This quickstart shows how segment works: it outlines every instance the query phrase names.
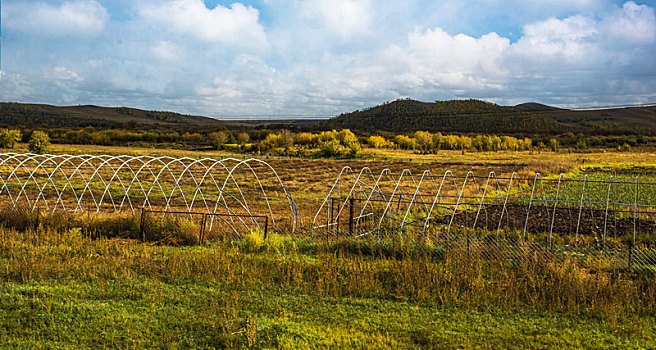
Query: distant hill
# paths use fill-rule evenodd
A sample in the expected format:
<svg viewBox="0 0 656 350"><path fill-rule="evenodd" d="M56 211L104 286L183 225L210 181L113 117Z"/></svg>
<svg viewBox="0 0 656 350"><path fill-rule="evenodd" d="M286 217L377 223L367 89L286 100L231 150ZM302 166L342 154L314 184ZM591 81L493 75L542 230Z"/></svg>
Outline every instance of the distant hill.
<svg viewBox="0 0 656 350"><path fill-rule="evenodd" d="M101 128L107 128L124 127L132 129L138 127L151 127L156 126L178 128L197 128L214 127L225 125L225 122L206 117L185 115L173 112L159 111L149 111L124 107L103 107L88 105L62 107L40 104L0 103L0 125L12 126L38 127L43 126L52 128L67 127L76 127L91 126Z"/></svg>
<svg viewBox="0 0 656 350"><path fill-rule="evenodd" d="M509 134L550 133L555 134L569 132L589 134L633 134L656 135L656 107L637 107L613 109L577 111L557 108L536 103L527 103L514 106L503 106L478 100L462 100L438 101L430 103L407 99L403 99L362 110L344 114L320 123L320 128L346 128L366 132L384 131L395 132L410 132L420 130L435 132L467 132Z"/></svg>
<svg viewBox="0 0 656 350"><path fill-rule="evenodd" d="M474 99L428 102L424 102L408 99L402 99L366 109L343 114L327 120L238 120L229 121L200 116L194 116L165 111L152 111L123 107L103 107L88 105L61 107L42 104L0 103L0 127L8 126L34 128L40 127L57 128L73 128L80 127L140 129L162 128L193 132L198 130L221 127L241 129L268 129L315 130L347 128L356 131L373 133L377 131L400 132L411 132L421 130L446 133L459 132L466 133L470 132L494 134L559 134L567 132L602 135L656 135L656 106L593 110L570 110L534 103L526 103L515 106L503 106Z"/></svg>

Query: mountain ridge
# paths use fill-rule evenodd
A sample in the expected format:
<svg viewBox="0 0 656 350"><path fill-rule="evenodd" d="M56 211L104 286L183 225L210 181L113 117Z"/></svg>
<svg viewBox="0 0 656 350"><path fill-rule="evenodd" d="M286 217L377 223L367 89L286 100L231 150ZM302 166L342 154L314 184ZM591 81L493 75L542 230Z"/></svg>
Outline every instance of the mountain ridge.
<svg viewBox="0 0 656 350"><path fill-rule="evenodd" d="M382 131L401 133L423 130L433 132L447 132L501 134L530 134L541 133L558 134L568 132L605 135L618 134L633 134L656 135L656 107L637 107L595 110L568 110L532 102L520 104L516 106L503 106L475 99L426 102L409 99L401 99L365 109L342 114L321 123L321 127L325 129L347 128L367 133Z"/></svg>

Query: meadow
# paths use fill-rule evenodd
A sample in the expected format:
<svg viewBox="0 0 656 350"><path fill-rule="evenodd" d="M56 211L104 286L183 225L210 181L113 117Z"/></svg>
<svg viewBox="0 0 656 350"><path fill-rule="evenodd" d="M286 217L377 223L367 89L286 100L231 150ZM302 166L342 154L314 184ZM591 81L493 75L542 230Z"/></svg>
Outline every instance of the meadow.
<svg viewBox="0 0 656 350"><path fill-rule="evenodd" d="M412 240L400 240L311 237L307 224L342 167L401 170L407 168L418 174L423 170L486 173L490 171L506 176L514 172L527 176L566 173L573 177L613 173L620 177L651 176L656 163L656 152L646 149L623 152L481 152L441 151L436 154L415 154L406 150L368 150L368 159L315 159L263 157L276 169L298 205L305 227L292 235L273 231L266 240L258 229L240 238L226 237L198 246L194 240L164 241L156 230L141 237L138 214L109 215L42 214L40 218L5 207L0 214L4 226L0 229L0 345L11 348L147 347L240 348L509 348L656 348L656 277L651 270L612 269L594 263L580 264L575 257L551 260L527 252L519 262L501 258L483 259L456 248L447 250ZM74 154L139 154L217 158L231 156L228 152L203 152L126 147L53 145L52 152ZM188 233L185 225L172 226L179 238Z"/></svg>

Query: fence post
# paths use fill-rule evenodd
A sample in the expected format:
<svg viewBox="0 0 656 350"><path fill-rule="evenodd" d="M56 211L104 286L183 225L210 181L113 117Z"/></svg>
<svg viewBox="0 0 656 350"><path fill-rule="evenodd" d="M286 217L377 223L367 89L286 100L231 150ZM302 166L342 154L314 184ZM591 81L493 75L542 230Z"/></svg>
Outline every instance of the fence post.
<svg viewBox="0 0 656 350"><path fill-rule="evenodd" d="M205 231L207 218L207 213L204 213L201 219L201 228L199 234L199 244L202 245L203 245L205 235Z"/></svg>
<svg viewBox="0 0 656 350"><path fill-rule="evenodd" d="M339 220L340 222L339 214L336 218L336 235L339 235ZM339 213L340 204L341 206L341 201L340 197L337 197L337 205L336 207Z"/></svg>
<svg viewBox="0 0 656 350"><path fill-rule="evenodd" d="M350 206L349 211L349 234L351 235L353 232L353 226L354 208L354 198L350 198L349 201Z"/></svg>
<svg viewBox="0 0 656 350"><path fill-rule="evenodd" d="M144 209L142 206L141 210L140 223L140 233L144 242L146 241L145 237L144 226Z"/></svg>
<svg viewBox="0 0 656 350"><path fill-rule="evenodd" d="M264 233L264 240L266 240L268 235L268 216L265 216L265 220Z"/></svg>
<svg viewBox="0 0 656 350"><path fill-rule="evenodd" d="M328 224L327 228L328 232L331 232L334 218L334 205L335 201L333 200L336 198L332 197L331 197L328 216L329 217Z"/></svg>

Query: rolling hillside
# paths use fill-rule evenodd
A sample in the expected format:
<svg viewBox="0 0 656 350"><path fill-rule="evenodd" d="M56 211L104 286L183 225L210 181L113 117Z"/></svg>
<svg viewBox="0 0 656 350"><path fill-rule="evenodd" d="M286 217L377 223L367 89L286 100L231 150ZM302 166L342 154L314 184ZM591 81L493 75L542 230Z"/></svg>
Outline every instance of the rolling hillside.
<svg viewBox="0 0 656 350"><path fill-rule="evenodd" d="M515 106L502 106L478 100L463 100L441 101L430 103L404 99L380 105L364 110L343 114L319 124L324 128L346 128L367 132L381 131L398 132L409 132L419 130L435 132L466 132L511 134L518 133L550 133L555 134L569 132L591 134L633 134L656 135L656 107L638 107L614 109L577 111L557 108L534 103L528 103Z"/></svg>
<svg viewBox="0 0 656 350"><path fill-rule="evenodd" d="M132 129L138 127L158 126L163 127L182 127L197 128L214 127L224 125L225 122L206 117L184 115L172 112L151 111L122 107L101 107L89 105L79 106L61 107L39 104L0 103L0 125L12 126L38 127L43 126L52 128L92 126L99 128L125 127Z"/></svg>

